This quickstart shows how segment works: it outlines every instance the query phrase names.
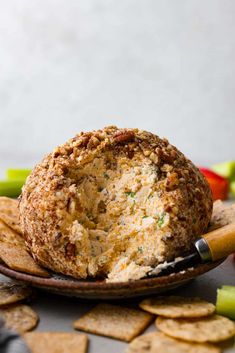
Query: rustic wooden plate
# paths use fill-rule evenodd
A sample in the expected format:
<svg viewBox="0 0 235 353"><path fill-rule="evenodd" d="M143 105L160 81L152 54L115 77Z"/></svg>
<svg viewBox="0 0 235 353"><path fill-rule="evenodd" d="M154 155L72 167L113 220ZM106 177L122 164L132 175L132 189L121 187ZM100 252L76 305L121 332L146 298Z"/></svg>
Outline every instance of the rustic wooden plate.
<svg viewBox="0 0 235 353"><path fill-rule="evenodd" d="M0 273L9 277L26 283L34 287L53 292L57 294L89 299L113 299L134 297L137 296L162 293L180 286L197 277L211 270L221 264L224 260L205 264L201 264L193 268L189 268L178 273L174 273L170 275L143 279L134 281L114 283L107 283L103 280L99 280L93 281L89 280L79 280L69 277L52 273L50 278L44 278L19 272L14 270L9 269L6 265L0 263Z"/></svg>

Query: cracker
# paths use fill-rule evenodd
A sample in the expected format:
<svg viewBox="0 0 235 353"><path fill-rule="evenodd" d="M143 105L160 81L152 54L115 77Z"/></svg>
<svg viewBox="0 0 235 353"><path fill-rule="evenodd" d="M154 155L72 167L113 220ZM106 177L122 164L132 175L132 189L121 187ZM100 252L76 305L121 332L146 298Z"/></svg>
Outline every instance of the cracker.
<svg viewBox="0 0 235 353"><path fill-rule="evenodd" d="M18 332L19 333L24 333L24 332L32 330L37 325L39 318L36 312L28 306L26 305L12 305L8 307L1 308L0 312L0 316L5 320L5 324L8 329L11 329Z"/></svg>
<svg viewBox="0 0 235 353"><path fill-rule="evenodd" d="M5 223L0 220L0 260L4 262L7 266L14 270L31 274L37 275L43 277L49 277L49 273L44 269L37 264L28 252L23 238L16 232L12 229L8 227Z"/></svg>
<svg viewBox="0 0 235 353"><path fill-rule="evenodd" d="M22 234L21 228L20 225L19 217L18 200L6 197L0 197L0 219L5 223L11 228L17 232L21 234Z"/></svg>
<svg viewBox="0 0 235 353"><path fill-rule="evenodd" d="M235 323L228 319L222 316L217 315L213 315L205 318L195 319L172 319L168 318L158 317L156 321L156 324L159 330L172 337L188 341L197 342L216 342L223 341L232 337L235 335Z"/></svg>
<svg viewBox="0 0 235 353"><path fill-rule="evenodd" d="M85 353L87 350L88 337L84 334L71 333L55 332L31 332L23 334L23 337L30 349L32 353Z"/></svg>
<svg viewBox="0 0 235 353"><path fill-rule="evenodd" d="M9 244L2 242L0 242L0 259L10 268L14 270L39 276L44 277L48 277L50 276L48 272L37 264L28 252L22 247L18 245L12 246Z"/></svg>
<svg viewBox="0 0 235 353"><path fill-rule="evenodd" d="M13 282L1 282L0 285L0 306L11 304L25 299L32 295L32 289L29 287L25 285L20 284Z"/></svg>
<svg viewBox="0 0 235 353"><path fill-rule="evenodd" d="M226 205L220 200L218 200L214 202L213 206L213 210L209 231L225 226L232 223L235 223L235 204L230 205Z"/></svg>
<svg viewBox="0 0 235 353"><path fill-rule="evenodd" d="M214 305L196 297L192 298L191 297L169 296L163 297L156 297L148 298L142 301L139 305L142 309L154 314L159 315L166 317L173 318L190 318L202 317L210 315L214 313L215 309Z"/></svg>
<svg viewBox="0 0 235 353"><path fill-rule="evenodd" d="M165 335L164 333L158 332L152 332L147 334L140 336L134 339L128 346L126 353L152 353L156 352L163 353L221 353L221 349L213 346L214 345L204 343L184 342Z"/></svg>
<svg viewBox="0 0 235 353"><path fill-rule="evenodd" d="M20 245L26 249L26 246L23 238L15 231L8 226L1 220L0 221L0 242L8 243L11 244L16 245Z"/></svg>
<svg viewBox="0 0 235 353"><path fill-rule="evenodd" d="M89 332L100 335L105 336L111 337L128 342L145 330L148 325L152 322L153 318L151 314L138 310L130 308L107 304L105 303L101 303L96 306L78 320L74 322L74 328L84 331Z"/></svg>

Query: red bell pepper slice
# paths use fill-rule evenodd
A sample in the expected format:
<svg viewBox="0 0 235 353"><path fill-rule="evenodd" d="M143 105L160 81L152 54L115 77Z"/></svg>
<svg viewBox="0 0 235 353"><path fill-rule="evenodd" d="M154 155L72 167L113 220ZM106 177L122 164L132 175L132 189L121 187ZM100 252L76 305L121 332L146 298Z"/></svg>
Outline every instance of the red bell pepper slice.
<svg viewBox="0 0 235 353"><path fill-rule="evenodd" d="M228 198L229 188L229 184L228 179L225 178L210 170L206 168L199 168L200 170L207 180L210 186L214 200L221 199L221 200L225 200Z"/></svg>

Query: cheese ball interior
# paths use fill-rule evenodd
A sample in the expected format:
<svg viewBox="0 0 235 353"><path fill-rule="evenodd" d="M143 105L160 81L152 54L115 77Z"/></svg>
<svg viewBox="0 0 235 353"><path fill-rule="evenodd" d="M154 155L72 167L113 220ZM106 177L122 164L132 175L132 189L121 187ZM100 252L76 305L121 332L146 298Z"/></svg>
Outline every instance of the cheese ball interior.
<svg viewBox="0 0 235 353"><path fill-rule="evenodd" d="M97 277L106 277L108 281L122 281L138 279L142 277L154 266L165 261L169 261L190 251L195 238L207 229L211 217L212 201L209 186L200 172L185 156L169 143L152 134L134 129L118 129L114 126L105 129L79 135L56 149L34 168L23 190L20 204L21 224L29 250L37 261L44 266L58 272L78 278Z"/></svg>

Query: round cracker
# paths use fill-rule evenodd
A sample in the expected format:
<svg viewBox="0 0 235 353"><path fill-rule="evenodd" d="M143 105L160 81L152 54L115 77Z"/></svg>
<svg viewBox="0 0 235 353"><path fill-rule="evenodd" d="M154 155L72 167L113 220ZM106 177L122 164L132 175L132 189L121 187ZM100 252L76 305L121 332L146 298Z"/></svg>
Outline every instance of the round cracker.
<svg viewBox="0 0 235 353"><path fill-rule="evenodd" d="M174 319L161 317L157 317L156 324L159 330L172 337L188 341L204 343L202 342L216 342L223 341L232 337L235 335L235 323L227 318L217 315L213 315L205 318L191 319Z"/></svg>
<svg viewBox="0 0 235 353"><path fill-rule="evenodd" d="M166 317L173 318L194 318L207 316L213 314L215 311L215 306L211 303L209 303L201 299L196 297L193 298L189 297L171 296L165 297L158 297L148 298L142 301L139 305L142 309L151 313Z"/></svg>
<svg viewBox="0 0 235 353"><path fill-rule="evenodd" d="M3 282L1 283L0 284L0 306L11 304L25 299L32 295L32 289L28 286L12 282Z"/></svg>
<svg viewBox="0 0 235 353"><path fill-rule="evenodd" d="M18 200L6 197L0 197L0 219L7 225L18 233L22 234L22 231L20 225L19 217Z"/></svg>
<svg viewBox="0 0 235 353"><path fill-rule="evenodd" d="M128 346L126 353L149 353L153 352L170 353L220 353L222 349L212 346L214 345L203 343L199 343L183 342L168 336L163 333L159 332L153 332L140 336L134 339Z"/></svg>
<svg viewBox="0 0 235 353"><path fill-rule="evenodd" d="M36 312L28 306L26 305L13 305L15 306L10 306L5 308L1 308L0 312L0 316L2 316L5 321L5 324L8 329L11 329L18 332L19 333L23 333L31 330L37 325L39 318Z"/></svg>

